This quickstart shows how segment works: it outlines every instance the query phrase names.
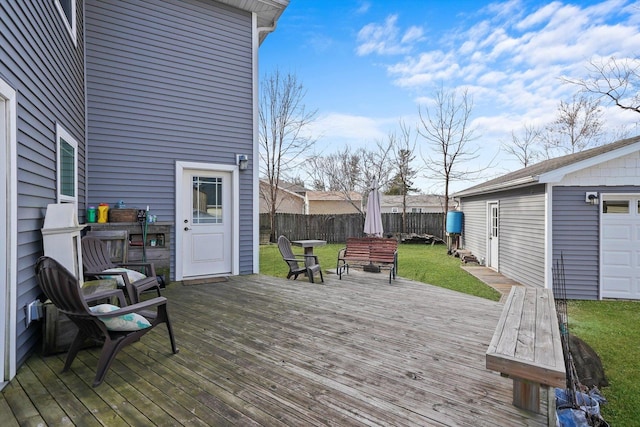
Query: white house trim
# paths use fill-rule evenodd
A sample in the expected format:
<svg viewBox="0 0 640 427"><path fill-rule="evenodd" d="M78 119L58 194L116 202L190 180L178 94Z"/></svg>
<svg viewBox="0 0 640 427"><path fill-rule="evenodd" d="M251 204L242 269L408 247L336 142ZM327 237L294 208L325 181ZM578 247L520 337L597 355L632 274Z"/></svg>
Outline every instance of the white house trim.
<svg viewBox="0 0 640 427"><path fill-rule="evenodd" d="M0 122L0 132L4 133L0 140L0 150L4 163L0 168L6 180L3 189L0 194L6 201L6 210L0 215L2 219L0 235L4 235L6 240L0 245L0 258L6 263L1 270L3 275L0 281L0 390L16 375L17 305L17 143L17 110L16 91L4 80L0 78L0 100L3 104L3 116Z"/></svg>
<svg viewBox="0 0 640 427"><path fill-rule="evenodd" d="M539 176L538 182L543 183L557 183L563 180L567 174L579 171L623 156L631 154L640 150L640 142L629 145L575 163L544 173Z"/></svg>
<svg viewBox="0 0 640 427"><path fill-rule="evenodd" d="M259 65L258 55L260 40L260 30L258 27L258 17L256 13L253 13L252 18L253 37L252 56L253 62L252 75L253 87L252 91L253 103L253 137L252 182L253 190L252 197L254 209L252 214L253 218L253 237L252 241L253 251L253 263L252 270L254 274L259 273L259 243L260 239L259 220L260 187L259 178L259 162L256 160L259 159L259 72L258 63Z"/></svg>
<svg viewBox="0 0 640 427"><path fill-rule="evenodd" d="M239 273L239 181L239 169L237 165L206 163L183 161L176 161L176 173L175 177L176 189L176 197L175 218L181 218L182 215L181 210L183 206L185 198L180 185L185 170L217 171L222 172L229 172L232 176L231 181L233 219L232 230L232 245L233 251L232 258L232 275L238 275ZM175 276L175 280L183 280L183 259L178 255L179 249L176 249L175 262L176 271ZM181 248L183 243L182 233L175 229L175 248ZM181 225L179 221L176 221L176 228Z"/></svg>
<svg viewBox="0 0 640 427"><path fill-rule="evenodd" d="M553 222L552 220L553 216L553 185L547 183L545 194L545 211L544 226L545 230L544 241L544 268L545 274L543 280L544 288L552 289L553 281L553 273L552 269L553 265L553 232L552 228Z"/></svg>

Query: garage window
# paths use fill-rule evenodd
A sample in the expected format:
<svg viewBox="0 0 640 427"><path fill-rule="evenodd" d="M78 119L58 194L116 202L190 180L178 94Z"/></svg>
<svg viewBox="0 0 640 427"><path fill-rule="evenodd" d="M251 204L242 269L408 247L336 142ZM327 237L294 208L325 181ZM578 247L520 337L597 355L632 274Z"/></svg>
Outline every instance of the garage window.
<svg viewBox="0 0 640 427"><path fill-rule="evenodd" d="M604 200L603 203L603 214L629 214L629 200ZM640 207L640 201L639 204Z"/></svg>

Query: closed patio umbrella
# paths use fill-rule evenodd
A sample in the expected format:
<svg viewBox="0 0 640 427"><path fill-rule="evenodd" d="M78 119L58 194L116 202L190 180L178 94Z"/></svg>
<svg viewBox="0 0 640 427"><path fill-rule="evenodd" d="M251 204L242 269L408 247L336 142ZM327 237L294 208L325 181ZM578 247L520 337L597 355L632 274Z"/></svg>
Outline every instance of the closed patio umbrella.
<svg viewBox="0 0 640 427"><path fill-rule="evenodd" d="M378 237L382 237L383 233L383 228L381 215L380 196L377 179L373 179L371 186L371 190L368 197L364 228L364 234Z"/></svg>

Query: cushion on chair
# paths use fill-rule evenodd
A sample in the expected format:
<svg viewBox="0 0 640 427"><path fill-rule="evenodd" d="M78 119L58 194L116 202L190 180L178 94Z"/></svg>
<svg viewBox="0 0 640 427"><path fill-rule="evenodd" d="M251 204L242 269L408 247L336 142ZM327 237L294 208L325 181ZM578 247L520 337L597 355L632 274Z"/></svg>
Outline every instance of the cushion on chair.
<svg viewBox="0 0 640 427"><path fill-rule="evenodd" d="M135 331L151 327L150 322L144 317L135 313L126 314L109 318L99 318L106 326L108 330L115 331ZM109 304L101 304L96 306L90 307L90 310L95 313L108 313L119 309L121 307Z"/></svg>
<svg viewBox="0 0 640 427"><path fill-rule="evenodd" d="M129 281L129 283L133 283L141 279L147 278L145 275L137 271L125 268L117 267L119 268L113 268L102 271L105 273L114 272L119 272L126 273ZM121 275L101 275L100 278L103 279L115 279L119 287L124 287L125 285L124 281Z"/></svg>

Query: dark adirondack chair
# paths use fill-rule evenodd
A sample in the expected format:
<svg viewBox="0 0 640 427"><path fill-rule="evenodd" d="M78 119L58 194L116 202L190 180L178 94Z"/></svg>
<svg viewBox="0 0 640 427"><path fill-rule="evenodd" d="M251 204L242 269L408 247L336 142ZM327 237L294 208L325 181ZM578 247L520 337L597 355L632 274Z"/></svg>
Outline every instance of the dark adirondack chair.
<svg viewBox="0 0 640 427"><path fill-rule="evenodd" d="M324 282L321 268L316 255L298 255L294 254L291 248L291 242L284 236L280 236L278 239L278 247L283 258L289 267L289 271L287 275L287 280L293 276L295 281L299 275L304 275L308 277L310 282L314 284L314 274L319 273L321 282Z"/></svg>
<svg viewBox="0 0 640 427"><path fill-rule="evenodd" d="M102 383L111 364L118 352L127 345L138 340L144 335L160 323L166 323L173 353L178 353L167 310L167 300L163 297L156 297L143 302L123 307L107 313L100 313L91 311L81 290L79 280L63 266L50 257L42 256L36 264L36 277L42 290L60 312L64 313L78 327L78 331L70 347L63 370L67 371L86 340L91 339L104 342L98 362L97 371L93 384L94 388ZM101 319L112 319L133 313L142 316L151 324L141 329L122 331L111 330Z"/></svg>
<svg viewBox="0 0 640 427"><path fill-rule="evenodd" d="M156 277L155 269L153 263L145 263L131 262L116 264L111 261L110 254L107 245L100 239L96 237L84 236L81 241L83 269L85 277L89 277L100 278L106 276L120 276L125 287L130 302L135 303L139 302L141 293L154 288L157 292L158 296L161 296L160 285ZM144 269L145 277L135 281L131 282L126 272L111 272L105 273L105 270L119 267L126 268L139 268Z"/></svg>

